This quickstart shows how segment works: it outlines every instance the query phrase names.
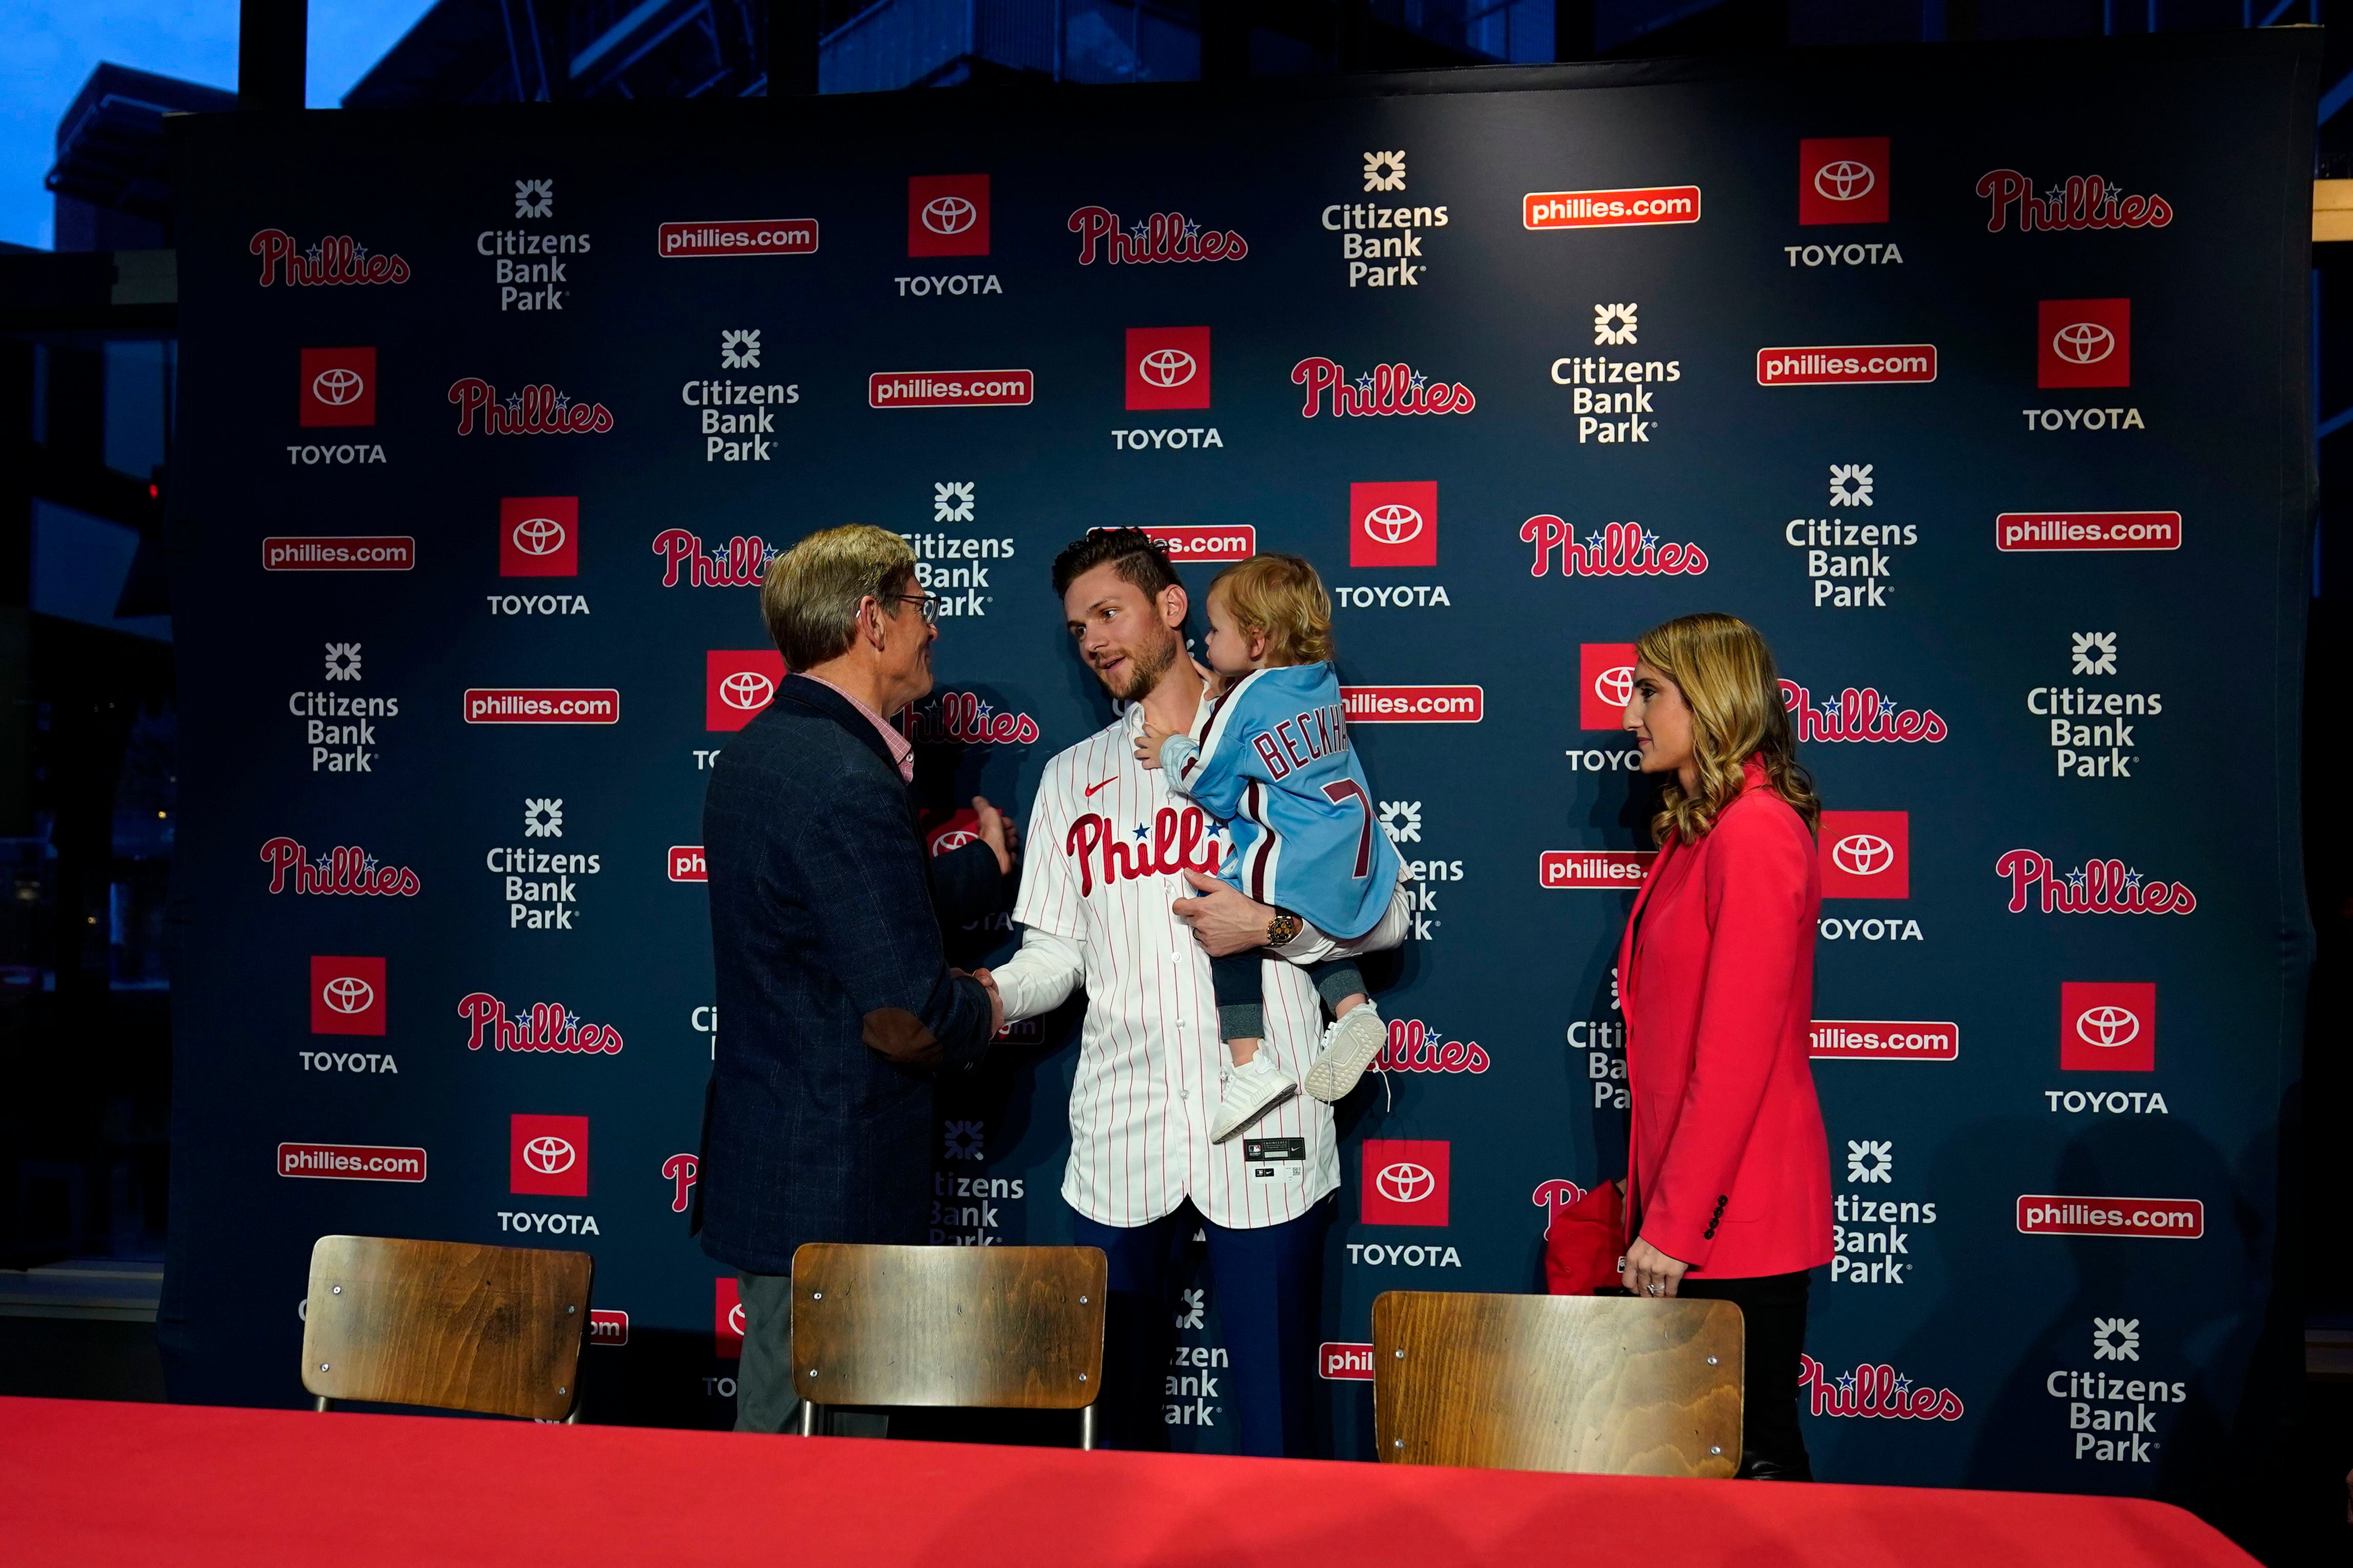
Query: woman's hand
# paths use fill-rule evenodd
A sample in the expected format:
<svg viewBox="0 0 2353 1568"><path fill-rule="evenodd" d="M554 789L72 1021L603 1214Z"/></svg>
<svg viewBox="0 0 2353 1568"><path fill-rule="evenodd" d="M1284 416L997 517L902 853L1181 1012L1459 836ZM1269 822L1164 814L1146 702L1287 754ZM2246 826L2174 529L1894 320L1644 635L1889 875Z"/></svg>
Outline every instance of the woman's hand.
<svg viewBox="0 0 2353 1568"><path fill-rule="evenodd" d="M1637 1296L1664 1299L1674 1297L1689 1266L1664 1254L1639 1237L1628 1248L1620 1276L1623 1285Z"/></svg>

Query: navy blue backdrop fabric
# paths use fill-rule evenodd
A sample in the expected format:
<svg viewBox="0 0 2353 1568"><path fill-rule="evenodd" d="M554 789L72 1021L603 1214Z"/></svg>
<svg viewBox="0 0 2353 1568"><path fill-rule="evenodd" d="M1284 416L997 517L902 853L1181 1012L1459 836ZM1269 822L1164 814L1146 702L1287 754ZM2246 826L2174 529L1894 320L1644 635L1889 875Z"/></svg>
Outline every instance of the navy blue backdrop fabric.
<svg viewBox="0 0 2353 1568"><path fill-rule="evenodd" d="M1681 612L1731 610L1768 635L1825 804L1815 1039L1840 1226L1808 1334L1806 1436L1826 1479L2199 1496L2275 1408L2279 1147L2305 979L2295 753L2311 481L2306 335L2313 42L2252 33L2137 46L1820 52L1746 64L1569 68L1287 86L920 93L834 100L210 117L176 121L185 335L174 612L185 719L174 1213L164 1332L179 1398L293 1404L309 1246L334 1231L588 1248L598 1260L589 1419L720 1426L733 1418L734 1290L685 1225L715 1017L698 826L710 763L779 678L753 587L765 554L818 526L864 520L905 534L944 601L936 694L905 718L941 845L975 792L1026 811L1047 758L1109 721L1109 702L1071 652L1047 570L1058 547L1096 526L1159 530L1193 587L1253 549L1303 552L1331 584L1351 725L1416 900L1411 938L1371 976L1392 1026L1388 1073L1340 1107L1344 1186L1326 1247L1319 1383L1329 1453L1369 1456L1369 1304L1385 1289L1537 1289L1546 1223L1621 1159L1625 1058L1610 967L1652 807L1616 717L1635 634ZM930 1225L942 1244L1059 1243L1076 1008L1016 1034L941 1110ZM1177 1447L1221 1450L1234 1432L1216 1300L1199 1286L1182 1300L1163 1412ZM951 934L960 962L1002 957L1016 937L1002 915Z"/></svg>

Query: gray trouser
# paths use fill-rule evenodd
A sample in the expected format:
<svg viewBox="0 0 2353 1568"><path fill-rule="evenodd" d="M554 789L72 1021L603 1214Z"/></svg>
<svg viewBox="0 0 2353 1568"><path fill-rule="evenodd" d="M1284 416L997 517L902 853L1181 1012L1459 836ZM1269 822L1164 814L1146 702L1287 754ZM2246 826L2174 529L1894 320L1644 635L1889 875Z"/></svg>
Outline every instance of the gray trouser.
<svg viewBox="0 0 2353 1568"><path fill-rule="evenodd" d="M736 1379L738 1412L733 1429L739 1432L798 1433L801 1401L792 1384L790 1349L792 1292L790 1277L739 1272L740 1297L744 1315L744 1343ZM828 1411L827 1431L839 1436L887 1437L888 1415L854 1411Z"/></svg>

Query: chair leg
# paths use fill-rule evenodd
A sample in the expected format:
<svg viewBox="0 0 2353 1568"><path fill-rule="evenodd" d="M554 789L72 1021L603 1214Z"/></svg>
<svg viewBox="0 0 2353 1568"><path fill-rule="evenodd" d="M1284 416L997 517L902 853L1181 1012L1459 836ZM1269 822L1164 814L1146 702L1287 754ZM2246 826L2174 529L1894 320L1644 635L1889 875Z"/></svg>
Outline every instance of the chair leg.
<svg viewBox="0 0 2353 1568"><path fill-rule="evenodd" d="M580 1424L582 1412L576 1402L574 1409L564 1419L563 1424L573 1425Z"/></svg>
<svg viewBox="0 0 2353 1568"><path fill-rule="evenodd" d="M814 1403L804 1400L801 1405L800 1418L800 1436L816 1436L818 1424L818 1407Z"/></svg>
<svg viewBox="0 0 2353 1568"><path fill-rule="evenodd" d="M1096 1446L1096 1405L1090 1405L1081 1409L1081 1447L1082 1450L1093 1450Z"/></svg>
<svg viewBox="0 0 2353 1568"><path fill-rule="evenodd" d="M318 1412L322 1413L329 1412L332 1408L332 1402L328 1396L317 1396L315 1407Z"/></svg>

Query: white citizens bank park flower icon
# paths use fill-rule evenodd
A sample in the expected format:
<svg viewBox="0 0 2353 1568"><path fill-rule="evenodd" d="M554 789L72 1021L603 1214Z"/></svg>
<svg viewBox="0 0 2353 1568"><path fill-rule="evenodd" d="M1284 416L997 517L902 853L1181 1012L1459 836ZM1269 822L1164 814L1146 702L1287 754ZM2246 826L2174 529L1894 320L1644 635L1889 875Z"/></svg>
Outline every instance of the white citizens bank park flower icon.
<svg viewBox="0 0 2353 1568"><path fill-rule="evenodd" d="M1403 1204L1417 1203L1430 1197L1435 1189L1435 1176L1428 1168L1416 1163L1400 1161L1386 1166L1377 1174L1375 1184L1379 1193L1392 1201Z"/></svg>
<svg viewBox="0 0 2353 1568"><path fill-rule="evenodd" d="M364 1013L372 1006L375 994L372 986L355 976L338 976L326 982L322 990L322 1001L330 1011L348 1016Z"/></svg>
<svg viewBox="0 0 2353 1568"><path fill-rule="evenodd" d="M1596 346L1631 345L1638 343L1638 304L1620 302L1594 305L1594 342Z"/></svg>
<svg viewBox="0 0 2353 1568"><path fill-rule="evenodd" d="M1833 464L1830 466L1829 496L1832 507L1869 507L1873 505L1873 464Z"/></svg>
<svg viewBox="0 0 2353 1568"><path fill-rule="evenodd" d="M2104 1318L2094 1317L2092 1339L2094 1359L2138 1361L2138 1319Z"/></svg>
<svg viewBox="0 0 2353 1568"><path fill-rule="evenodd" d="M1852 1184L1892 1183L1893 1156L1891 1141L1849 1141L1847 1181Z"/></svg>
<svg viewBox="0 0 2353 1568"><path fill-rule="evenodd" d="M543 1134L526 1141L522 1150L523 1161L530 1169L540 1173L552 1175L564 1173L573 1165L576 1158L575 1147L568 1141L552 1134Z"/></svg>
<svg viewBox="0 0 2353 1568"><path fill-rule="evenodd" d="M564 803L560 797L549 798L525 798L523 812L523 825L526 837L563 837Z"/></svg>
<svg viewBox="0 0 2353 1568"><path fill-rule="evenodd" d="M1364 152L1364 192L1403 191L1406 187L1406 153L1403 150Z"/></svg>

